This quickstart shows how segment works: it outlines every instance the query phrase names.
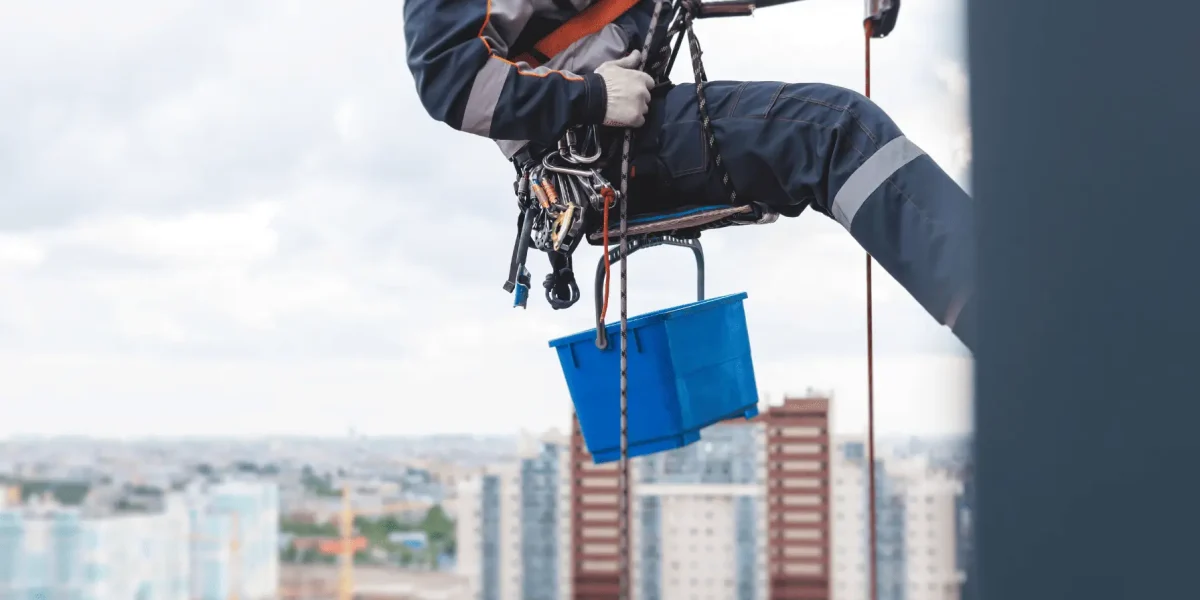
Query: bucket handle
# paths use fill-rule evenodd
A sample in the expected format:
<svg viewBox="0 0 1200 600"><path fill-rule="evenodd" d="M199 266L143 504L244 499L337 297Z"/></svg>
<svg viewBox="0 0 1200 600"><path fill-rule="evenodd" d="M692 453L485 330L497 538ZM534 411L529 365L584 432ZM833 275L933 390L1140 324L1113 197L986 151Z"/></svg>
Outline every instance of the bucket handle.
<svg viewBox="0 0 1200 600"><path fill-rule="evenodd" d="M665 245L689 248L693 251L697 267L697 301L704 301L705 275L704 251L698 238L684 238L668 235L636 236L627 240L628 252L624 255L627 257L637 251L642 249ZM595 316L597 336L595 343L598 349L603 350L607 348L608 342L604 324L601 318L603 302L603 291L605 258L602 254L599 260L595 280ZM608 251L608 259L610 263L619 261L622 257L620 246L615 246Z"/></svg>

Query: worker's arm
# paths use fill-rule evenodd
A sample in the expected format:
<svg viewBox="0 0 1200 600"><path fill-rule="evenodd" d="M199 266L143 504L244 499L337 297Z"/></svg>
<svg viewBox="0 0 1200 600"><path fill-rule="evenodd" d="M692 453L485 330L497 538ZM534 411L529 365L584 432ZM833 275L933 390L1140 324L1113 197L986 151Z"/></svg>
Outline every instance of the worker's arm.
<svg viewBox="0 0 1200 600"><path fill-rule="evenodd" d="M421 102L432 117L456 129L497 140L528 140L552 144L569 125L599 124L604 120L607 102L606 85L599 74L581 74L545 69L521 69L504 58L508 44L499 31L519 30L533 9L530 0L405 0L405 30L408 65L413 75Z"/></svg>

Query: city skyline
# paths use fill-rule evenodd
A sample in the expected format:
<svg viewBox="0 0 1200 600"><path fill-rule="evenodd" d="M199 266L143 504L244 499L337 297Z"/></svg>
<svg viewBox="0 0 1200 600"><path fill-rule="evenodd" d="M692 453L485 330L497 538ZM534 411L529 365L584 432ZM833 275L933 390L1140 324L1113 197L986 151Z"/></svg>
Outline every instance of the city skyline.
<svg viewBox="0 0 1200 600"><path fill-rule="evenodd" d="M632 460L630 485L631 581L635 599L651 600L688 597L715 600L767 600L796 597L826 600L865 600L868 596L867 448L863 436L830 436L829 401L821 397L793 398L750 421L736 419L711 426L701 442ZM569 437L558 431L523 436L521 454L459 479L458 573L467 579L472 600L563 600L598 597L616 592L617 464L592 464L576 429ZM971 543L968 459L962 454L941 455L934 447L917 445L906 448L877 447L878 567L881 600L960 600Z"/></svg>

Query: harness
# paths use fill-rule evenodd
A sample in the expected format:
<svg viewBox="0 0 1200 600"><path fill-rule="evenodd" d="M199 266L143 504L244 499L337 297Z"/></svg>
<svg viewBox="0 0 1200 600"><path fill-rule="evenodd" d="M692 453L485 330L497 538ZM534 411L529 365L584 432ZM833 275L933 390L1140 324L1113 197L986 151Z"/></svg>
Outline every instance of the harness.
<svg viewBox="0 0 1200 600"><path fill-rule="evenodd" d="M668 213L638 215L630 224L632 229L611 227L611 213L619 198L624 201L630 172L630 139L622 149L621 187L619 191L601 174L613 152L603 144L597 126L570 128L554 149L524 149L511 159L517 172L513 187L518 203L517 236L504 289L514 295L514 307L526 308L531 279L526 263L529 245L547 254L551 268L543 283L545 300L554 311L569 308L581 298L571 258L580 240L605 247L596 284L604 283L606 299L610 262L624 258L626 250L609 251L611 237L657 238L655 245L686 245L696 250L698 269L703 269L702 249L698 240L702 231L730 226L773 223L779 215L764 205L740 199L725 167L712 127L703 88L708 79L702 61L702 50L692 27L694 19L748 16L757 8L786 4L799 0L659 0L643 47L643 68L659 85L666 84L685 36L688 41L704 138L709 147L710 159L728 195L728 203L714 206L686 206ZM581 39L599 31L637 4L639 0L597 0L519 54L516 59L534 66L543 64ZM863 0L872 38L883 38L894 29L900 0ZM603 349L603 320L607 304L596 302L598 342ZM667 5L666 28L659 27L663 5ZM649 246L641 242L628 252Z"/></svg>
<svg viewBox="0 0 1200 600"><path fill-rule="evenodd" d="M641 0L598 0L573 16L550 33L542 38L529 49L515 58L519 62L525 62L535 67L544 64L579 40L600 31L638 3Z"/></svg>
<svg viewBox="0 0 1200 600"><path fill-rule="evenodd" d="M547 303L555 310L570 308L580 297L571 257L580 241L605 247L596 284L607 286L610 263L647 244L637 243L632 250L609 251L609 239L622 236L622 228L613 226L612 212L628 190L630 143L621 150L620 190L602 174L615 149L605 144L598 126L570 128L553 150L524 149L512 159L517 173L514 189L519 209L516 238L504 290L515 294L513 306L526 307L532 279L525 265L529 246L547 253L551 268L543 283ZM644 69L660 85L665 84L686 34L688 38L704 136L729 197L728 204L713 206L692 206L668 213L644 214L626 223L625 235L640 239L658 235L655 245L687 245L701 251L697 237L705 230L737 225L774 222L779 216L760 204L741 203L723 163L712 129L702 85L707 82L698 41L690 26L695 18L749 15L755 5L744 2L701 3L696 0L662 0L657 6L643 50ZM637 0L600 0L546 36L518 58L535 65L544 63L579 39L597 31L635 5ZM606 304L597 302L597 326L602 325ZM664 18L670 27L659 28L660 10L668 11ZM599 341L603 347L603 330L600 326Z"/></svg>

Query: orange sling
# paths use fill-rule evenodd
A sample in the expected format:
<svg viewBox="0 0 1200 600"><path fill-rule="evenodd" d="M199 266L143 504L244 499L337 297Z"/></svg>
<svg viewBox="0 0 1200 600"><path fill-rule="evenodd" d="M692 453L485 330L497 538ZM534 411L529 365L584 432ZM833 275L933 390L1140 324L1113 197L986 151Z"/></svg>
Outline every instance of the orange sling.
<svg viewBox="0 0 1200 600"><path fill-rule="evenodd" d="M598 32L615 20L639 2L639 0L598 0L572 17L536 43L532 49L518 56L514 60L518 62L524 62L534 67L540 66L584 37Z"/></svg>

